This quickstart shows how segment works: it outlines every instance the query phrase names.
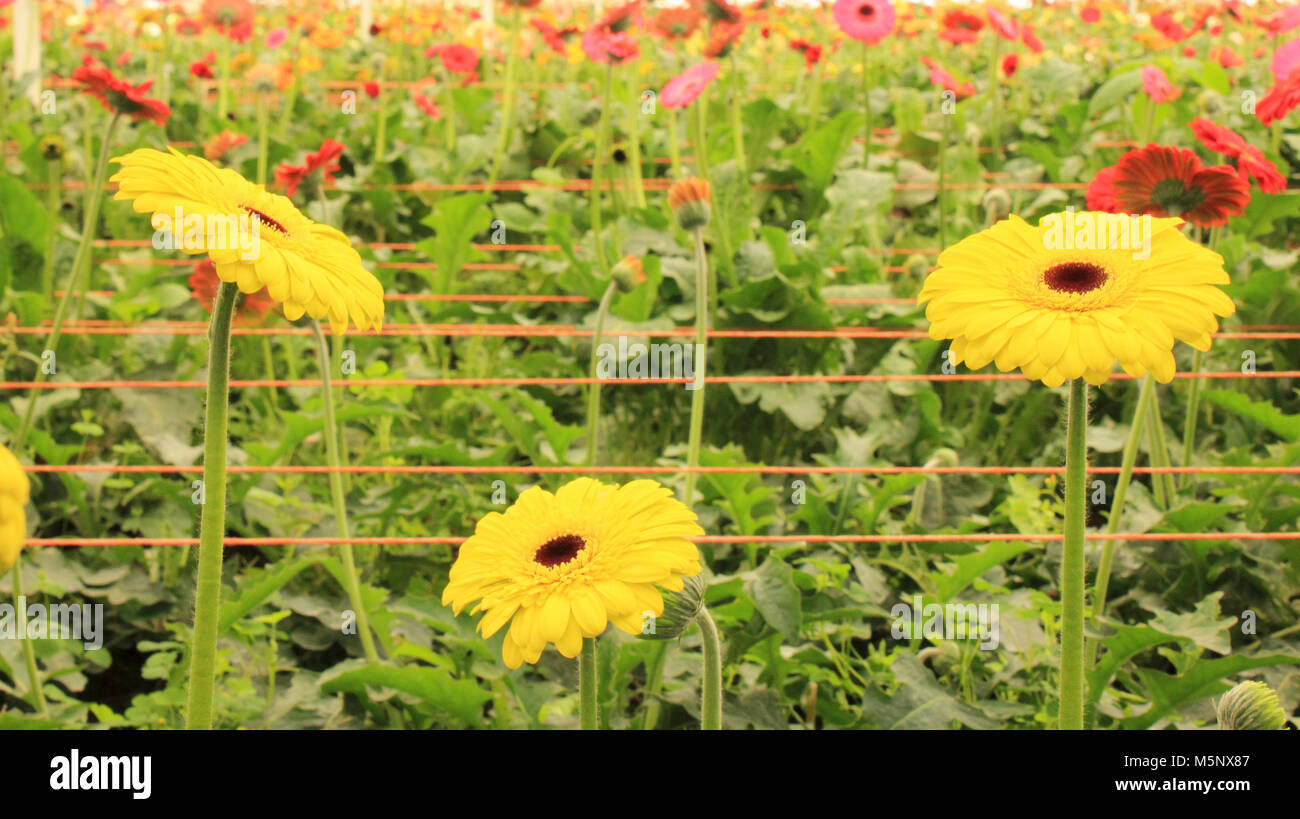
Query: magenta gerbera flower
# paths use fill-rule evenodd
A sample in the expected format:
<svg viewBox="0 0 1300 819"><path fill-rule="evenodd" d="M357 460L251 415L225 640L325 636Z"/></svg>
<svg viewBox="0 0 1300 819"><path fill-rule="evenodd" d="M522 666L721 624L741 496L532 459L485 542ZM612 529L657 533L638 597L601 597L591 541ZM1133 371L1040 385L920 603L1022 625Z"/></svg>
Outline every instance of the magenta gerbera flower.
<svg viewBox="0 0 1300 819"><path fill-rule="evenodd" d="M877 43L891 32L895 23L895 11L889 0L836 0L832 9L834 18L841 30L851 38L871 45Z"/></svg>

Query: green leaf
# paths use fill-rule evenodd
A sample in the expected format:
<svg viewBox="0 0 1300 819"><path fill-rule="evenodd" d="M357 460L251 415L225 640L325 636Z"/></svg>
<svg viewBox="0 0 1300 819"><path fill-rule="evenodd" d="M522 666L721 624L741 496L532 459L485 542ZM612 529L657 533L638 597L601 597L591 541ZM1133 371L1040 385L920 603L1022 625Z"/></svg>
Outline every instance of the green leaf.
<svg viewBox="0 0 1300 819"><path fill-rule="evenodd" d="M239 591L235 596L222 602L219 620L219 631L224 633L235 623L289 582L308 566L321 560L319 556L308 555L299 557L294 560L277 564L256 579L248 571L243 574Z"/></svg>
<svg viewBox="0 0 1300 819"><path fill-rule="evenodd" d="M987 545L983 550L954 558L952 570L929 573L929 579L936 591L936 596L939 602L947 602L991 568L1027 551L1040 547L1030 542L1018 541L996 541Z"/></svg>
<svg viewBox="0 0 1300 819"><path fill-rule="evenodd" d="M789 149L791 164L803 173L810 188L821 191L827 188L842 157L859 130L860 112L850 109L841 112L815 130L806 133L800 141Z"/></svg>
<svg viewBox="0 0 1300 819"><path fill-rule="evenodd" d="M378 666L366 666L331 676L327 674L322 677L321 691L326 694L342 692L364 695L367 686L390 688L415 697L452 715L468 726L482 727L482 705L491 698L491 694L470 680L455 679L445 670L423 666L408 665L400 667Z"/></svg>
<svg viewBox="0 0 1300 819"><path fill-rule="evenodd" d="M1127 729L1140 730L1145 729L1181 708L1203 698L1222 694L1232 687L1223 679L1250 669L1279 665L1300 665L1300 657L1278 654L1258 657L1236 655L1213 659L1197 659L1182 675L1174 676L1150 669L1139 668L1137 672L1148 691L1152 704L1143 714L1124 720L1122 725Z"/></svg>
<svg viewBox="0 0 1300 819"><path fill-rule="evenodd" d="M1230 411L1243 418L1253 421L1288 442L1300 442L1300 415L1289 415L1281 412L1268 401L1253 401L1247 396L1239 392L1219 389L1202 390L1202 397L1208 402Z"/></svg>
<svg viewBox="0 0 1300 819"><path fill-rule="evenodd" d="M890 696L870 684L864 693L862 715L855 728L876 729L941 730L950 729L955 722L974 729L988 730L999 728L998 724L980 711L949 694L934 678L931 672L913 655L904 653L896 655L890 668L900 685Z"/></svg>
<svg viewBox="0 0 1300 819"><path fill-rule="evenodd" d="M421 223L434 229L436 236L417 243L417 249L433 260L438 267L427 277L436 294L452 293L455 278L474 254L473 241L475 236L489 228L492 216L487 204L492 197L483 193L468 193L440 200L433 211Z"/></svg>
<svg viewBox="0 0 1300 819"><path fill-rule="evenodd" d="M787 639L793 641L798 639L802 618L800 594L793 581L793 570L786 562L770 555L745 584L745 591L765 620Z"/></svg>
<svg viewBox="0 0 1300 819"><path fill-rule="evenodd" d="M1088 116L1091 117L1115 107L1123 100L1138 90L1142 84L1140 69L1134 69L1113 76L1101 85L1094 93L1088 105Z"/></svg>

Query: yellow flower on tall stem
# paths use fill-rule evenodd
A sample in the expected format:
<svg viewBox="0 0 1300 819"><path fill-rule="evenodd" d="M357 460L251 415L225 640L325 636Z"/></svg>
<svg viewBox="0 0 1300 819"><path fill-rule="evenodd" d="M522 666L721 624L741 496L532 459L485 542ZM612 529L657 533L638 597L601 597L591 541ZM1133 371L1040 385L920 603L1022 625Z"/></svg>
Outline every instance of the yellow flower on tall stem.
<svg viewBox="0 0 1300 819"><path fill-rule="evenodd" d="M441 600L457 614L476 600L470 614L485 613L477 628L487 638L510 623L503 645L503 659L509 668L536 662L550 643L565 657L580 657L581 727L595 728L596 665L594 641L610 623L628 634L640 634L645 612L658 616L664 611L661 590L681 591L684 579L701 572L698 549L688 538L703 535L693 512L656 481L640 479L618 487L584 477L571 481L553 494L537 486L527 489L505 513L491 512L479 521L474 534L461 546Z"/></svg>
<svg viewBox="0 0 1300 819"><path fill-rule="evenodd" d="M952 362L978 369L993 363L1003 372L1019 369L1025 376L1054 388L1070 381L1067 429L1059 716L1061 729L1084 728L1084 535L1087 403L1086 384L1101 385L1109 379L1116 362L1134 378L1149 373L1163 384L1175 376L1174 341L1182 340L1200 351L1208 350L1220 318L1235 311L1231 300L1218 286L1230 283L1220 255L1187 239L1179 230L1182 220L1072 211L1046 216L1034 227L1015 215L942 251L917 300L926 307L931 339L951 339Z"/></svg>
<svg viewBox="0 0 1300 819"><path fill-rule="evenodd" d="M186 722L190 729L208 729L212 724L226 498L226 464L231 328L237 292L256 293L264 287L292 321L306 313L316 319L327 317L335 334L343 333L350 319L359 329L381 328L384 290L340 231L305 218L287 198L268 192L231 170L217 168L200 157L142 149L112 160L123 167L111 178L120 184L115 199L132 201L135 211L154 213L151 222L156 229L170 228L180 250L192 254L207 253L222 281L212 313L204 433L204 501L201 514L198 580ZM356 583L348 583L354 598Z"/></svg>

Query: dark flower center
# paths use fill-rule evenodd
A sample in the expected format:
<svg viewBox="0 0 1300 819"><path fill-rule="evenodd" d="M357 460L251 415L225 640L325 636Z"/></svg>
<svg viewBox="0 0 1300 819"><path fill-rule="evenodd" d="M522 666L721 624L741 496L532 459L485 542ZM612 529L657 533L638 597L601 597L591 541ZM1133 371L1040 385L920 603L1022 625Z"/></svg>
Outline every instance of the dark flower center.
<svg viewBox="0 0 1300 819"><path fill-rule="evenodd" d="M1193 210L1205 200L1205 193L1198 187L1188 187L1181 179L1171 178L1162 180L1152 188L1151 197L1152 201L1167 211L1182 214Z"/></svg>
<svg viewBox="0 0 1300 819"><path fill-rule="evenodd" d="M586 546L585 540L580 536L573 534L567 534L552 539L540 547L535 554L534 558L535 562L543 566L550 567L566 564L575 558Z"/></svg>
<svg viewBox="0 0 1300 819"><path fill-rule="evenodd" d="M1084 262L1069 262L1053 266L1044 272L1043 281L1050 288L1056 291L1080 294L1089 292L1100 287L1106 282L1108 275L1104 269L1096 265Z"/></svg>
<svg viewBox="0 0 1300 819"><path fill-rule="evenodd" d="M857 11L858 17L867 22L871 21L876 16L876 9L874 3L867 2L859 4Z"/></svg>
<svg viewBox="0 0 1300 819"><path fill-rule="evenodd" d="M246 205L241 207L250 214L255 217L263 224L269 227L283 235L288 235L288 231L285 227L262 212Z"/></svg>

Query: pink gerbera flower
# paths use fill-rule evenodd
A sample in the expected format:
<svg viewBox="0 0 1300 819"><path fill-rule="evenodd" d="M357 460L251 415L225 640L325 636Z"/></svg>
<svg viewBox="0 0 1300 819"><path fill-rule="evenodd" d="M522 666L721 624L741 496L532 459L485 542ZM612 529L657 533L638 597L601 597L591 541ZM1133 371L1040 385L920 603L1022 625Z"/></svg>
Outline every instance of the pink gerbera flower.
<svg viewBox="0 0 1300 819"><path fill-rule="evenodd" d="M1172 85L1165 74L1158 66L1148 65L1141 68L1141 77L1144 90L1154 103L1163 103L1173 101L1181 95L1181 91Z"/></svg>
<svg viewBox="0 0 1300 819"><path fill-rule="evenodd" d="M952 92L959 101L975 94L975 87L969 82L958 82L953 75L935 61L928 57L923 57L922 60L929 70L930 81L935 85Z"/></svg>
<svg viewBox="0 0 1300 819"><path fill-rule="evenodd" d="M889 0L836 0L832 9L834 18L841 30L851 38L870 45L877 43L892 31L895 23L895 11Z"/></svg>
<svg viewBox="0 0 1300 819"><path fill-rule="evenodd" d="M1019 38L1019 27L1017 23L991 6L985 9L992 28L1000 37L1011 42L1016 42Z"/></svg>
<svg viewBox="0 0 1300 819"><path fill-rule="evenodd" d="M1300 39L1296 39L1279 46L1273 55L1270 66L1275 82L1279 82L1285 79L1294 70L1300 67Z"/></svg>
<svg viewBox="0 0 1300 819"><path fill-rule="evenodd" d="M288 30L283 27L279 27L268 33L265 39L265 47L269 49L273 49L277 48L285 42L288 36Z"/></svg>
<svg viewBox="0 0 1300 819"><path fill-rule="evenodd" d="M660 99L664 106L670 108L684 107L694 101L707 86L719 74L720 66L716 61L708 60L691 67L681 74L671 79L663 88Z"/></svg>

